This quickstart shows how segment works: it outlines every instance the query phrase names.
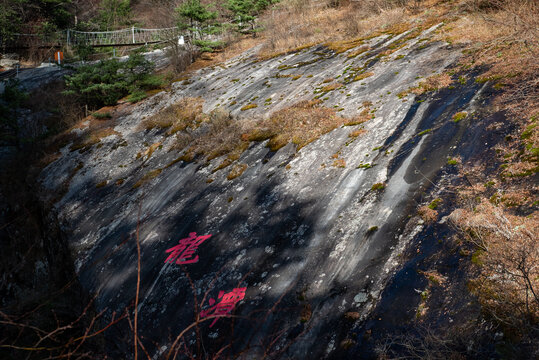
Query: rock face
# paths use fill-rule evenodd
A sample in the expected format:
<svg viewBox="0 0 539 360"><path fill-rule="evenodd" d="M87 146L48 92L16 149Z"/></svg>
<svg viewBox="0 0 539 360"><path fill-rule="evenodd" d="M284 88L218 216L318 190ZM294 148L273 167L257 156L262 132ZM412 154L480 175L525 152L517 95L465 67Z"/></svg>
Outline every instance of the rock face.
<svg viewBox="0 0 539 360"><path fill-rule="evenodd" d="M0 67L2 67L6 69L10 69L14 68L18 63L19 65L19 56L16 54L5 54L1 56L0 61Z"/></svg>
<svg viewBox="0 0 539 360"><path fill-rule="evenodd" d="M72 249L81 283L89 292L98 292L97 308L118 312L134 303L137 277L137 223L141 254L141 286L138 310L140 335L152 356L167 355L176 336L194 322L196 317L215 313L203 311L224 303L235 289L241 301L231 303L233 318L209 319L190 329L179 341L192 351L243 353L247 358L278 357L304 358L308 354L314 358L337 357L335 350L353 342L343 342L349 331L366 319L399 263L399 253L425 229L422 221L416 216L418 204L437 180L449 157L458 155L463 142L475 138L467 133L470 118L456 123L450 118L459 111L475 112L483 100L483 85L471 78L446 89L417 96L403 93L418 82L455 64L461 52L445 43L430 41L435 26L418 34L380 35L341 53L322 46L257 62L248 53L221 66L198 71L190 79L131 108L123 109L112 121L113 132L88 148L70 151L71 143L62 149L60 157L43 170L40 179L43 200L51 203ZM140 121L185 97L203 97L205 113L224 105L240 122L255 119L320 94L325 106L338 109L343 116L356 116L368 101L375 117L361 125L340 127L296 151L294 143L272 153L264 142L252 143L236 162L248 166L239 178L227 179L230 168L214 171L223 159L217 158L208 163L175 161L179 152L170 150L176 140L160 129L140 130ZM193 233L212 236L199 243L185 264L165 263L170 249ZM128 325L110 331L110 354L125 354L130 345L117 340L130 337ZM343 85L331 92L322 90L330 77ZM356 81L348 74L359 68L370 75ZM350 132L363 127L367 132L357 137L349 137ZM246 111L240 109L251 102L258 105ZM369 50L352 57L359 47ZM84 137L88 129L73 130ZM134 186L143 177L147 180L140 186Z"/></svg>

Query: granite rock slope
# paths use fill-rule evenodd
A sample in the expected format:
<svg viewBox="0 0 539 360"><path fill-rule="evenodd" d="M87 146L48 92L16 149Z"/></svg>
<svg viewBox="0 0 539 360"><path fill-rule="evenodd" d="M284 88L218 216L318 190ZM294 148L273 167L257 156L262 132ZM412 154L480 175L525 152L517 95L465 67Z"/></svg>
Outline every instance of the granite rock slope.
<svg viewBox="0 0 539 360"><path fill-rule="evenodd" d="M456 112L478 113L486 100L483 94L486 84L474 82L473 76L444 90L415 95L407 90L457 64L461 51L448 44L431 40L438 25L421 31L387 34L361 40L341 50L322 45L263 60L255 58L256 48L219 66L200 70L189 78L134 106L121 105L98 140L76 147L77 141L62 147L60 157L45 168L40 176L41 198L52 207L76 259L75 267L84 288L98 293L97 308L118 312L134 303L137 271L136 229L138 224L141 253L141 290L138 310L140 332L154 358L167 355L174 338L215 301L219 302L219 293L246 287L244 299L234 305L233 318L205 321L181 338L192 351L236 353L251 359L264 356L303 358L307 353L317 358L332 357L350 330L366 319L399 264L399 254L424 231L424 222L417 217L417 203L437 183L449 157L458 155L470 118L456 123L450 119ZM367 109L373 118L359 125L339 127L298 150L292 142L274 153L262 142L253 142L232 166L242 165L243 174L229 180L230 167L216 170L223 157L207 161L179 162L175 136L157 128L147 130L140 126L145 119L186 97L202 97L204 113L219 107L229 110L236 121L259 121L302 100L317 98L344 117L354 117ZM187 264L164 263L170 249L192 232L212 236L199 245L194 255L198 262ZM120 354L129 350L128 343L116 340L130 335L128 326L110 331L110 354ZM72 133L79 138L89 137L92 120ZM361 136L350 137L352 131L363 129ZM336 83L340 84L332 91L325 86Z"/></svg>

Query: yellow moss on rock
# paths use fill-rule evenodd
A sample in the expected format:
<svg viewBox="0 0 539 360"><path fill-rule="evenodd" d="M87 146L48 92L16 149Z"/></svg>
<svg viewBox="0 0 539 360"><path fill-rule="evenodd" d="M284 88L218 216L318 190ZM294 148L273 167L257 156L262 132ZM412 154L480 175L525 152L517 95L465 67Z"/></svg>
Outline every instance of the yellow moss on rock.
<svg viewBox="0 0 539 360"><path fill-rule="evenodd" d="M258 106L257 104L251 103L246 105L241 108L241 111L245 111L250 109L257 108Z"/></svg>

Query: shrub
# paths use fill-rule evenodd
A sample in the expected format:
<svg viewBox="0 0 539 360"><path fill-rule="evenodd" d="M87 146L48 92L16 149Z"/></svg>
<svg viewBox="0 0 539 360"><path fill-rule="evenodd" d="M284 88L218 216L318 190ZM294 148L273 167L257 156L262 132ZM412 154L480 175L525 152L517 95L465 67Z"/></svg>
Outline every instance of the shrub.
<svg viewBox="0 0 539 360"><path fill-rule="evenodd" d="M89 59L90 56L94 53L94 49L92 46L84 44L77 44L74 48L75 55L79 58L79 59L84 61Z"/></svg>
<svg viewBox="0 0 539 360"><path fill-rule="evenodd" d="M22 105L28 98L28 93L21 88L18 80L14 79L10 79L6 84L4 88L4 92L0 95L0 130L5 130L2 140L17 139L18 130L19 130L17 119L17 114Z"/></svg>
<svg viewBox="0 0 539 360"><path fill-rule="evenodd" d="M227 0L227 4L226 6L234 15L234 19L233 21L237 23L237 29L242 32L248 32L255 33L255 20L260 11L267 7L269 5L278 1L268 0ZM246 29L248 25L249 29Z"/></svg>
<svg viewBox="0 0 539 360"><path fill-rule="evenodd" d="M97 64L91 64L78 67L73 75L66 76L66 90L63 94L73 95L77 95L87 104L93 107L100 107L104 105L114 105L120 99L130 94L130 101L137 101L143 98L142 93L146 90L157 88L162 85L162 79L151 74L154 68L154 64L145 59L140 51L131 54L127 61L121 62L115 59L111 59L102 61Z"/></svg>
<svg viewBox="0 0 539 360"><path fill-rule="evenodd" d="M222 41L218 41L200 40L195 40L194 39L193 44L199 47L201 52L213 52L218 49L222 49L225 45L226 44Z"/></svg>
<svg viewBox="0 0 539 360"><path fill-rule="evenodd" d="M457 228L464 239L477 248L471 261L479 266L479 274L470 285L472 292L477 295L484 310L505 327L510 329L515 334L523 335L526 331L530 331L539 319L539 269L537 265L539 261L539 248L536 243L539 236L539 228L536 216L524 217L512 215L501 207L493 205L487 199L482 199L479 205L475 205L469 209L457 209L448 217Z"/></svg>
<svg viewBox="0 0 539 360"><path fill-rule="evenodd" d="M112 118L112 116L110 112L96 112L92 114L96 119L108 119Z"/></svg>
<svg viewBox="0 0 539 360"><path fill-rule="evenodd" d="M443 202L443 200L439 198L438 198L434 200L428 205L429 210L430 209L435 210L439 205L439 204Z"/></svg>
<svg viewBox="0 0 539 360"><path fill-rule="evenodd" d="M132 103L135 103L142 100L146 98L147 96L146 92L142 90L137 90L133 92L128 96L127 100Z"/></svg>
<svg viewBox="0 0 539 360"><path fill-rule="evenodd" d="M432 223L436 221L438 216L438 212L434 209L429 206L423 206L418 209L418 213L424 221L428 224Z"/></svg>

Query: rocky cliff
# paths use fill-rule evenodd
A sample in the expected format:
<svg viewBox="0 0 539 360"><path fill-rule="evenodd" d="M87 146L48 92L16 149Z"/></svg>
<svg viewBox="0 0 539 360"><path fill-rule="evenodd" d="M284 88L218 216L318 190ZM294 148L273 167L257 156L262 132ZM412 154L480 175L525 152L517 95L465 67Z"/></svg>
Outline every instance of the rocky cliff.
<svg viewBox="0 0 539 360"><path fill-rule="evenodd" d="M461 49L432 39L439 25L400 33L379 33L375 37L312 47L266 59L256 58L256 48L221 65L202 69L139 104L116 106L109 119L88 118L71 132L72 138L39 176L41 201L50 204L71 249L80 281L87 292L97 293L96 310L105 310L109 317L128 307L133 314L137 285L137 238L140 245L140 294L138 300L138 333L153 358L176 351L174 339L184 357L200 354L228 353L250 358L359 357L374 356L371 337L414 320L426 279L416 271L428 252L443 249L445 236L452 231L442 216L433 225L417 214L418 205L443 197L445 207L452 203L450 185L456 178L458 164L486 156L501 133L488 135L483 128L494 122L504 123L501 114L487 114L489 85L458 67ZM263 129L274 114L287 118L289 109L304 101L333 118L343 119L333 130L302 138L301 132L281 147L256 136L244 129ZM181 111L187 107L186 99L197 99L202 120L179 131L149 123L176 103ZM224 112L227 126L237 127L242 147L233 158L225 151L210 155L194 151L197 140L203 138L217 149L229 136L211 124ZM108 351L118 357L130 349L131 331L127 323L108 332ZM316 127L321 118L306 116L283 132ZM453 259L444 268L451 273L459 263ZM439 317L437 327L451 320L449 315ZM190 233L212 237L190 238ZM190 328L197 318L203 322Z"/></svg>

